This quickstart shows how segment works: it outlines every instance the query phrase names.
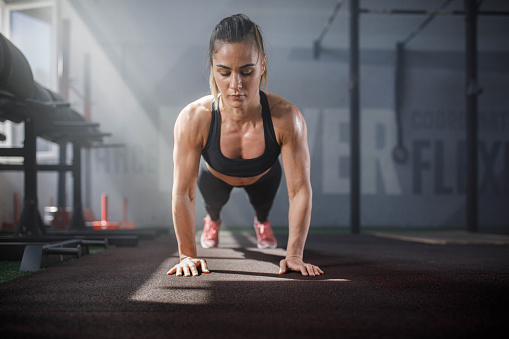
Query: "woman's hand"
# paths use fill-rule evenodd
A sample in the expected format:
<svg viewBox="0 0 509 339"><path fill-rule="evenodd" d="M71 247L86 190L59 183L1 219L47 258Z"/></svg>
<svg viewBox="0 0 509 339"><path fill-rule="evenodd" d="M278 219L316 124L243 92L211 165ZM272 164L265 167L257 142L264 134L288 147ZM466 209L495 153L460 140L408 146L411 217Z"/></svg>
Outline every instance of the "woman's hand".
<svg viewBox="0 0 509 339"><path fill-rule="evenodd" d="M319 267L308 263L304 263L301 258L297 257L287 257L280 261L280 269L279 274L285 274L288 270L300 272L304 276L316 276L325 273Z"/></svg>
<svg viewBox="0 0 509 339"><path fill-rule="evenodd" d="M207 267L206 261L203 259L194 258L190 257L185 257L187 258L183 259L169 271L168 270L167 275L171 275L176 273L176 276L181 276L183 275L187 277L192 276L199 276L198 268L201 268L202 273L210 273Z"/></svg>

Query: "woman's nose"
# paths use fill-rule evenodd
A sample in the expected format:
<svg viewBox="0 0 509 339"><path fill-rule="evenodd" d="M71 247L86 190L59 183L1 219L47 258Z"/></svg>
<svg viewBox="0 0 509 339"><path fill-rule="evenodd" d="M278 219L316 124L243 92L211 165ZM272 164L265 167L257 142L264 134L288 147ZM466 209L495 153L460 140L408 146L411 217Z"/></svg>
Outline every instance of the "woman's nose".
<svg viewBox="0 0 509 339"><path fill-rule="evenodd" d="M241 79L240 74L233 74L231 78L230 84L230 88L234 89L241 88L242 88L242 83Z"/></svg>

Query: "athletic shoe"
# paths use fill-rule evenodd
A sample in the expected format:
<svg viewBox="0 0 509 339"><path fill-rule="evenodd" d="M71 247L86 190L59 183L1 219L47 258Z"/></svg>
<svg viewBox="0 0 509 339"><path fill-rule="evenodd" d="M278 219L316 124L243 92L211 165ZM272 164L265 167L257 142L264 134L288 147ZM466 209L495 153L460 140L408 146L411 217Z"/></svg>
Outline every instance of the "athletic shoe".
<svg viewBox="0 0 509 339"><path fill-rule="evenodd" d="M277 248L277 241L273 233L270 222L268 219L265 222L261 223L255 218L254 223L254 227L256 232L257 238L257 246L259 249L270 248Z"/></svg>
<svg viewBox="0 0 509 339"><path fill-rule="evenodd" d="M203 219L204 223L203 231L200 240L201 246L205 248L218 247L218 239L219 231L221 224L221 220L216 222L212 221L209 215L208 215Z"/></svg>

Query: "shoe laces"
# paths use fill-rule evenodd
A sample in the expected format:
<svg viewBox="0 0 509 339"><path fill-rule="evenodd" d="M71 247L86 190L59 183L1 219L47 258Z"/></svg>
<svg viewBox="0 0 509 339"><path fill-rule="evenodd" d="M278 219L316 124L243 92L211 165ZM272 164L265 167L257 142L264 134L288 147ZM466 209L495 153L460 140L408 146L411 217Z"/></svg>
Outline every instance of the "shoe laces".
<svg viewBox="0 0 509 339"><path fill-rule="evenodd" d="M257 228L259 231L260 236L262 239L266 239L272 237L271 227L269 222L267 221L263 223L261 223L257 221Z"/></svg>
<svg viewBox="0 0 509 339"><path fill-rule="evenodd" d="M205 220L205 235L207 239L215 239L220 227L219 227L218 223L215 222L209 219L210 220Z"/></svg>

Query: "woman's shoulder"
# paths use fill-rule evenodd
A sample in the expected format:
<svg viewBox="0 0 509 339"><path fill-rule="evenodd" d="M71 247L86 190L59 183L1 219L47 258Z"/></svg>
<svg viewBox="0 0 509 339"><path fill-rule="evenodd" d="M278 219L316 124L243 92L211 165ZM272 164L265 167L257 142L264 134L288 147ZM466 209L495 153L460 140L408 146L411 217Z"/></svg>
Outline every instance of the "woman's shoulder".
<svg viewBox="0 0 509 339"><path fill-rule="evenodd" d="M267 99L268 99L269 107L271 114L273 118L278 117L284 118L285 117L291 117L296 115L300 115L299 109L293 104L287 100L278 95L271 93L266 93Z"/></svg>
<svg viewBox="0 0 509 339"><path fill-rule="evenodd" d="M213 95L207 95L196 100L192 102L185 106L181 113L186 115L190 118L198 118L202 116L202 115L206 115L210 116L212 108Z"/></svg>
<svg viewBox="0 0 509 339"><path fill-rule="evenodd" d="M278 125L289 127L293 125L298 119L302 119L302 115L298 108L293 104L287 100L283 98L278 95L271 93L266 93L267 97L271 114L272 119L274 124Z"/></svg>
<svg viewBox="0 0 509 339"><path fill-rule="evenodd" d="M174 130L176 142L198 144L202 147L205 145L210 127L211 117L212 116L211 112L212 96L205 96L186 105L179 115L175 124Z"/></svg>
<svg viewBox="0 0 509 339"><path fill-rule="evenodd" d="M209 95L198 99L186 105L182 110L179 115L178 119L181 124L199 126L205 124L210 124L211 119L211 115L213 96Z"/></svg>

